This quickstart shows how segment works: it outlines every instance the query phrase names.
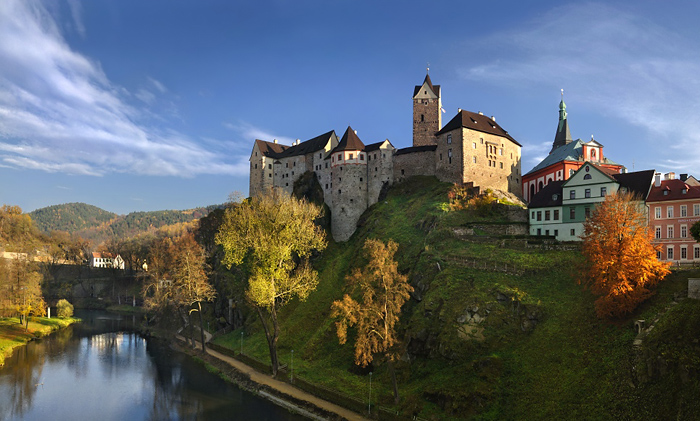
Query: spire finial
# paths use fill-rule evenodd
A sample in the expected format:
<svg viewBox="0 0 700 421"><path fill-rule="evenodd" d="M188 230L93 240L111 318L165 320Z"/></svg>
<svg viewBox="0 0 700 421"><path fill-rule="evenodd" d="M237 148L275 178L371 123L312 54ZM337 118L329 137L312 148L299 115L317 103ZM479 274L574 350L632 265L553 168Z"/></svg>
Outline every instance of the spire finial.
<svg viewBox="0 0 700 421"><path fill-rule="evenodd" d="M563 101L564 92L564 89L562 87L561 91L561 95Z"/></svg>
<svg viewBox="0 0 700 421"><path fill-rule="evenodd" d="M426 64L426 73L429 74L429 68L430 64L428 61Z"/></svg>

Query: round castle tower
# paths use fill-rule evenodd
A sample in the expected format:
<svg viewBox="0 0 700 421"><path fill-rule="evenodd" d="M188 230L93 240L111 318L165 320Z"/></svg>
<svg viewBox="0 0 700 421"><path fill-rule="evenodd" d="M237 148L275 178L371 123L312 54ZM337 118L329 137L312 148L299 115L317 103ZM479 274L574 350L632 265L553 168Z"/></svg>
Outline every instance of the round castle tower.
<svg viewBox="0 0 700 421"><path fill-rule="evenodd" d="M358 220L367 207L367 158L364 145L352 128L348 127L337 147L331 151L331 194L332 198L331 205L332 221L331 225L333 237L337 241L347 241L355 230Z"/></svg>

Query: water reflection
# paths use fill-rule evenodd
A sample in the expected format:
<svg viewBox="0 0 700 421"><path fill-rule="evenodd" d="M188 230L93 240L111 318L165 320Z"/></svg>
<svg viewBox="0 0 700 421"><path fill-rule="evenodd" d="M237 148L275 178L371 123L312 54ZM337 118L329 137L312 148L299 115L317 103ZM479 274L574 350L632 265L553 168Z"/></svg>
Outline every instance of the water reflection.
<svg viewBox="0 0 700 421"><path fill-rule="evenodd" d="M65 330L43 340L33 342L17 351L0 371L0 420L58 420L93 419L102 421L115 420L197 420L220 419L272 420L292 420L303 419L228 384L190 359L168 348L167 344L146 340L128 331L132 322L131 317L127 320L104 313L80 314L86 323Z"/></svg>

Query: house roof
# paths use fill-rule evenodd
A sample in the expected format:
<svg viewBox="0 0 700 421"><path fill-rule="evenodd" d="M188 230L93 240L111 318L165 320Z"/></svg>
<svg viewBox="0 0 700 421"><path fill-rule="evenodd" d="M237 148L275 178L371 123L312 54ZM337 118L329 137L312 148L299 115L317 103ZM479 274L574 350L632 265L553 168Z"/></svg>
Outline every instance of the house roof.
<svg viewBox="0 0 700 421"><path fill-rule="evenodd" d="M433 85L430 78L428 74L427 73L423 83L423 84L415 86L413 96L415 97L418 93L423 85L427 83L429 87L435 95L439 97L440 95L440 85Z"/></svg>
<svg viewBox="0 0 700 421"><path fill-rule="evenodd" d="M474 113L466 110L460 110L455 117L451 120L439 131L435 135L439 135L462 127L481 132L495 135L507 138L518 146L522 146L513 138L491 118L478 113Z"/></svg>
<svg viewBox="0 0 700 421"><path fill-rule="evenodd" d="M287 157L304 155L324 149L331 137L335 135L334 129L332 130L311 139L310 139L293 146L289 147L279 154L279 158Z"/></svg>
<svg viewBox="0 0 700 421"><path fill-rule="evenodd" d="M560 162L567 161L584 161L582 151L582 146L586 143L580 139L576 140L563 146L558 147L555 149L537 165L531 170L527 174L535 172ZM621 165L605 157L602 163L609 165Z"/></svg>
<svg viewBox="0 0 700 421"><path fill-rule="evenodd" d="M106 252L102 253L98 252L92 252L92 257L95 258L110 258L111 260L115 256L110 253Z"/></svg>
<svg viewBox="0 0 700 421"><path fill-rule="evenodd" d="M560 206L562 205L563 188L564 180L557 181L552 181L541 189L538 193L534 195L527 208L536 208Z"/></svg>
<svg viewBox="0 0 700 421"><path fill-rule="evenodd" d="M698 186L689 185L681 180L679 179L672 179L670 180L662 180L659 187L652 186L647 198L647 202L666 201L688 199L695 199L700 198L700 187ZM683 192L684 188L686 191L685 195ZM668 192L665 195L664 192Z"/></svg>
<svg viewBox="0 0 700 421"><path fill-rule="evenodd" d="M263 156L271 157L272 158L276 158L290 146L281 145L277 143L265 141L256 138L255 143Z"/></svg>
<svg viewBox="0 0 700 421"><path fill-rule="evenodd" d="M365 145L359 138L353 129L349 125L339 143L334 150L330 153L337 152L347 150L354 150L361 151L365 149Z"/></svg>
<svg viewBox="0 0 700 421"><path fill-rule="evenodd" d="M570 132L566 110L566 105L562 99L559 105L559 120L555 137L552 148L550 151L550 153L559 147L566 145L572 142L573 140Z"/></svg>
<svg viewBox="0 0 700 421"><path fill-rule="evenodd" d="M641 171L625 173L616 173L611 176L619 183L621 187L625 187L628 191L634 195L639 196L642 200L646 199L653 181L655 170L644 170L646 171Z"/></svg>
<svg viewBox="0 0 700 421"><path fill-rule="evenodd" d="M384 141L378 142L366 145L364 150L365 152L369 152L377 150L379 150L381 146L384 142L388 142L391 146L393 149L393 146L390 141L387 139Z"/></svg>
<svg viewBox="0 0 700 421"><path fill-rule="evenodd" d="M435 151L437 147L437 145L425 145L421 146L416 146L399 149L395 152L395 155L399 155L420 152Z"/></svg>

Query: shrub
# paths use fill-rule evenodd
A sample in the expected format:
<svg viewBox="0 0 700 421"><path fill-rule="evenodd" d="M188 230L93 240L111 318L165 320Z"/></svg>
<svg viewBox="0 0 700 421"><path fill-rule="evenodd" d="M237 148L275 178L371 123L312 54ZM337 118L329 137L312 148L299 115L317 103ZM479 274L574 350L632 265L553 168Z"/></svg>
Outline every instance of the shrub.
<svg viewBox="0 0 700 421"><path fill-rule="evenodd" d="M63 318L72 317L74 309L73 305L69 303L66 299L62 299L58 301L57 306L57 313L58 317Z"/></svg>

